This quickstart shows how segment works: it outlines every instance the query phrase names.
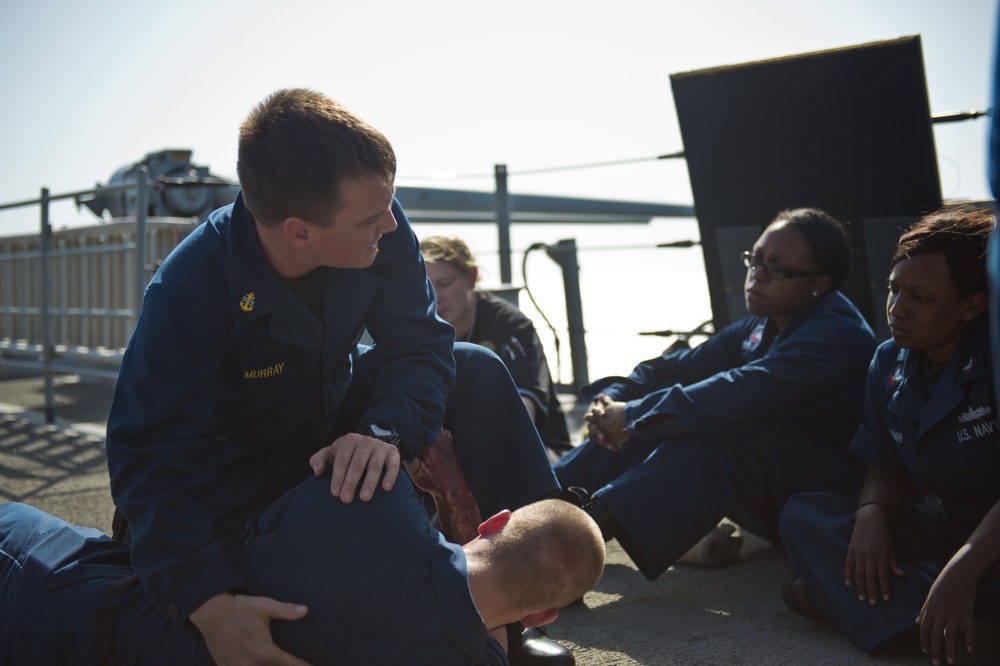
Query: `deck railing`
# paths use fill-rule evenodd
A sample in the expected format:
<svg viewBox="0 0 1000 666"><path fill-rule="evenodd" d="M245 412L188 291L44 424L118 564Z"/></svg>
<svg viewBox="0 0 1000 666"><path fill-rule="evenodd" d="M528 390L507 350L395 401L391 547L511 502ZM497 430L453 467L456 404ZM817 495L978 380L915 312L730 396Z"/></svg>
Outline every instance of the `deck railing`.
<svg viewBox="0 0 1000 666"><path fill-rule="evenodd" d="M136 215L102 224L53 231L50 222L50 204L60 200L77 200L98 193L96 189L53 195L44 187L39 198L0 205L0 210L38 206L41 226L38 234L0 238L0 369L17 368L42 371L45 382L46 422L54 422L53 373L72 373L109 383L116 379L122 354L141 310L144 289L161 261L197 225L197 218L161 218L148 216L146 202L151 184L145 170L135 182L99 189L102 196L131 189L136 191Z"/></svg>

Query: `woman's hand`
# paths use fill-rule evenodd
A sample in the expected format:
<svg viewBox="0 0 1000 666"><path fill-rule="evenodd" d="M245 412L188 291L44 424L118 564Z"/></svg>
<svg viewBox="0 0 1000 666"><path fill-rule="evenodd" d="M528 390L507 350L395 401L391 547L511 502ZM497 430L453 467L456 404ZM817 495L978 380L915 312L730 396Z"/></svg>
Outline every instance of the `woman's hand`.
<svg viewBox="0 0 1000 666"><path fill-rule="evenodd" d="M922 651L931 655L932 663L936 665L940 663L943 657L948 663L955 663L958 631L963 632L966 651L973 651L973 609L976 591L977 578L969 575L959 567L953 567L950 563L937 578L931 588L916 621L920 626L920 646Z"/></svg>
<svg viewBox="0 0 1000 666"><path fill-rule="evenodd" d="M590 439L606 449L616 452L620 450L624 444L635 433L625 427L625 403L614 401L604 394L599 394L590 412L584 415L584 420L588 425L588 435Z"/></svg>
<svg viewBox="0 0 1000 666"><path fill-rule="evenodd" d="M844 573L846 586L855 585L859 600L875 605L880 597L887 601L891 595L891 581L890 574L901 577L905 574L899 567L896 560L890 532L883 507L876 503L869 503L862 506L857 510L855 524L848 550Z"/></svg>

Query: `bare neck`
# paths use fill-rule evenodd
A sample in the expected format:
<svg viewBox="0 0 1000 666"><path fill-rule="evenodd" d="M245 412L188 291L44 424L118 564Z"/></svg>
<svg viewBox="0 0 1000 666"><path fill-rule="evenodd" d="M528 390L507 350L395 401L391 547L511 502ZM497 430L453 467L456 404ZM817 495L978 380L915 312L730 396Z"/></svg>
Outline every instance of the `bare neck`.
<svg viewBox="0 0 1000 666"><path fill-rule="evenodd" d="M466 550L470 591L474 603L487 629L492 630L519 620L519 615L515 612L507 609L506 596L499 590L490 568L479 561L474 554Z"/></svg>
<svg viewBox="0 0 1000 666"><path fill-rule="evenodd" d="M451 323L456 332L456 341L471 341L469 338L473 328L475 321L478 304L478 297L473 295L472 307L466 309L466 314L461 318Z"/></svg>

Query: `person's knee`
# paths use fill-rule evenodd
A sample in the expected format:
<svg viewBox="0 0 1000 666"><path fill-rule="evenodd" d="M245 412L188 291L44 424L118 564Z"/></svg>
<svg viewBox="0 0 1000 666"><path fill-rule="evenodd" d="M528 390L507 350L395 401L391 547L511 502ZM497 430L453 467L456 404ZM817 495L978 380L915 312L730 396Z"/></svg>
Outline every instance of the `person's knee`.
<svg viewBox="0 0 1000 666"><path fill-rule="evenodd" d="M457 365L474 364L484 363L487 364L498 363L502 366L502 362L495 352L481 345L465 342L456 342L454 345L454 353Z"/></svg>
<svg viewBox="0 0 1000 666"><path fill-rule="evenodd" d="M497 354L485 347L470 343L456 342L454 346L454 354L456 365L456 384L468 381L476 381L478 388L483 389L493 386L492 382L496 382L503 379L512 384L508 370Z"/></svg>
<svg viewBox="0 0 1000 666"><path fill-rule="evenodd" d="M815 521L817 506L823 503L828 493L815 492L798 494L791 497L785 505L779 517L779 531L783 542L787 542L788 537L794 537L810 530Z"/></svg>

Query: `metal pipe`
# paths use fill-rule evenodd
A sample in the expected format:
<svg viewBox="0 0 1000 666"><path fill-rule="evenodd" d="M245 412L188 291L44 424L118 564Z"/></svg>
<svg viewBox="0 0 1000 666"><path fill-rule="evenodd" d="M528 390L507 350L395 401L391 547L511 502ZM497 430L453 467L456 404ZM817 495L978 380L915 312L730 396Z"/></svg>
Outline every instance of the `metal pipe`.
<svg viewBox="0 0 1000 666"><path fill-rule="evenodd" d="M41 292L40 298L42 353L42 364L45 402L44 409L45 424L53 424L55 420L54 403L54 386L52 362L53 358L53 343L51 337L51 316L49 310L50 302L51 280L48 267L48 255L50 247L52 231L49 219L49 188L42 188L40 200L40 259L39 263Z"/></svg>
<svg viewBox="0 0 1000 666"><path fill-rule="evenodd" d="M135 320L137 321L142 309L143 298L146 285L146 242L148 181L149 168L144 165L139 171L137 186L137 203L135 237L135 275L134 308Z"/></svg>
<svg viewBox="0 0 1000 666"><path fill-rule="evenodd" d="M502 284L510 284L512 280L510 233L511 213L510 197L508 189L506 165L497 164L494 168L496 186L495 201L496 221L498 229L498 237L500 265L500 276Z"/></svg>
<svg viewBox="0 0 1000 666"><path fill-rule="evenodd" d="M121 253L130 251L134 249L135 243L120 243L120 244L83 247L49 251L49 258L60 257L65 257L87 255L93 255L106 256L117 252ZM15 261L38 257L40 253L31 251L23 251L25 252L7 253L0 253L0 262L7 261Z"/></svg>
<svg viewBox="0 0 1000 666"><path fill-rule="evenodd" d="M976 119L991 114L993 110L992 107L986 111L974 110L962 112L951 112L931 116L931 123L934 124L962 121Z"/></svg>
<svg viewBox="0 0 1000 666"><path fill-rule="evenodd" d="M134 318L134 311L130 309L98 308L58 308L48 307L47 314L65 317L87 317ZM33 316L39 316L43 314L42 309L28 306L22 307L12 307L0 306L0 314L7 314Z"/></svg>
<svg viewBox="0 0 1000 666"><path fill-rule="evenodd" d="M589 384L586 344L582 310L582 301L579 280L579 269L575 239L562 239L555 245L546 246L546 254L560 266L563 272L564 291L566 300L567 318L573 374L573 392L577 391L583 386Z"/></svg>
<svg viewBox="0 0 1000 666"><path fill-rule="evenodd" d="M136 185L132 182L128 181L121 184L88 189L60 194L50 195L48 201L54 201L70 199L76 199L88 195L93 195L99 193L103 195L106 194L129 190ZM36 199L17 201L8 203L0 204L0 210L20 207L42 203L42 198Z"/></svg>
<svg viewBox="0 0 1000 666"><path fill-rule="evenodd" d="M82 367L75 364L67 363L54 362L52 366L52 372L59 372L74 375L85 376L114 381L116 380L119 373L118 367L106 369ZM32 370L37 370L40 364L36 361L22 361L14 359L4 359L4 365L14 368L18 368ZM54 416L51 421L47 418L49 414L46 410L46 423L50 424L54 422Z"/></svg>

